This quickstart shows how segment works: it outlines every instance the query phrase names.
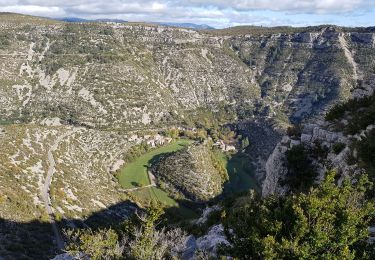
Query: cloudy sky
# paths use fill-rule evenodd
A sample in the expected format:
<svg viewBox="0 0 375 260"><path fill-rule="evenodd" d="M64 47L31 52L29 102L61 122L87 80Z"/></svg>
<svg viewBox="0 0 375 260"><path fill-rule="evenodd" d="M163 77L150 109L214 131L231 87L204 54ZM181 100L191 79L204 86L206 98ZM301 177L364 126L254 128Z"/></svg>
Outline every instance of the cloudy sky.
<svg viewBox="0 0 375 260"><path fill-rule="evenodd" d="M65 17L96 18L116 18L131 21L185 22L189 22L201 24L207 24L219 28L245 24L269 26L284 25L300 26L322 24L334 24L348 26L375 26L375 0L206 0L142 0L138 1L132 0L0 0L0 11L20 13L59 18Z"/></svg>

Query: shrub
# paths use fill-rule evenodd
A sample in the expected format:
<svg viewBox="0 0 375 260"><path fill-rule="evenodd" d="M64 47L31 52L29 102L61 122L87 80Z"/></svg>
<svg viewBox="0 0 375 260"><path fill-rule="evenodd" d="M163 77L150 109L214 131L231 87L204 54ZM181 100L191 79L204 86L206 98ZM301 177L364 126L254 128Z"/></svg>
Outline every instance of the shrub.
<svg viewBox="0 0 375 260"><path fill-rule="evenodd" d="M302 132L301 125L297 124L295 125L290 126L292 127L288 127L287 131L287 135L290 137L300 137Z"/></svg>
<svg viewBox="0 0 375 260"><path fill-rule="evenodd" d="M225 223L225 227L231 246L224 249L224 254L229 255L236 259L373 259L374 247L367 242L369 236L368 229L373 218L375 209L373 202L366 200L366 191L371 185L366 176L362 175L360 179L355 182L346 179L342 185L335 185L335 172L330 172L322 183L307 194L290 195L286 196L261 198L253 194L247 196L228 212L228 216Z"/></svg>
<svg viewBox="0 0 375 260"><path fill-rule="evenodd" d="M369 125L375 123L375 93L370 96L362 97L364 98L354 99L348 100L347 102L335 105L326 115L326 120L331 121L342 118L347 112L350 116L349 124L344 129L347 133L352 134L358 133L360 130L364 129Z"/></svg>
<svg viewBox="0 0 375 260"><path fill-rule="evenodd" d="M367 133L365 138L358 142L355 145L358 151L358 155L360 166L366 169L368 174L371 178L375 178L375 129L374 129Z"/></svg>
<svg viewBox="0 0 375 260"><path fill-rule="evenodd" d="M347 111L347 106L344 104L336 104L328 111L325 117L326 120L329 121L333 121L333 120L341 118L345 113L346 109Z"/></svg>
<svg viewBox="0 0 375 260"><path fill-rule="evenodd" d="M310 159L308 157L308 153L306 149L305 149L303 145L296 145L286 152L288 172L285 180L280 183L284 185L286 184L290 187L291 191L304 191L309 189L312 185L317 175L317 174L312 164Z"/></svg>
<svg viewBox="0 0 375 260"><path fill-rule="evenodd" d="M332 147L333 151L335 154L339 154L346 146L346 144L338 142L339 143L335 143Z"/></svg>

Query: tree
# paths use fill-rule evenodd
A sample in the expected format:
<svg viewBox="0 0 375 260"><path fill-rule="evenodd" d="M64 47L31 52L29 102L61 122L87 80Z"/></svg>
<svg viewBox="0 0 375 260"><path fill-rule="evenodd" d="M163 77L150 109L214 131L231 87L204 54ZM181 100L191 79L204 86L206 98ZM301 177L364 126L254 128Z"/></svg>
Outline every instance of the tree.
<svg viewBox="0 0 375 260"><path fill-rule="evenodd" d="M248 137L246 137L242 139L241 142L241 150L245 150L250 144Z"/></svg>
<svg viewBox="0 0 375 260"><path fill-rule="evenodd" d="M241 205L237 205L229 212L229 216L225 222L228 237L233 246L226 249L226 253L240 259L368 259L375 256L373 246L367 243L369 226L374 217L374 205L372 201L366 200L366 191L371 185L366 176L362 176L353 183L347 178L341 186L335 185L335 172L329 172L325 180L318 187L311 190L308 194L289 195L285 197L269 197L262 199L253 193L245 199L241 200Z"/></svg>
<svg viewBox="0 0 375 260"><path fill-rule="evenodd" d="M66 235L69 239L69 243L66 249L72 256L78 256L82 254L82 253L90 257L90 259L119 259L123 252L123 247L120 246L118 234L114 230L110 229L101 229L94 232L90 229L88 230L83 230L67 231Z"/></svg>
<svg viewBox="0 0 375 260"><path fill-rule="evenodd" d="M281 184L285 185L286 183L290 187L291 191L306 191L312 186L317 175L317 173L314 168L309 158L308 153L303 145L296 145L286 152L288 171L287 175L284 180Z"/></svg>
<svg viewBox="0 0 375 260"><path fill-rule="evenodd" d="M186 237L185 233L179 228L167 230L166 228L156 229L157 223L163 212L161 208L157 206L153 206L145 213L137 213L131 218L127 220L117 227L95 231L90 229L86 230L67 231L67 235L69 239L69 243L66 250L73 256L85 255L93 259L127 259L144 260L142 259L156 260L168 258L169 259L180 254L184 249Z"/></svg>

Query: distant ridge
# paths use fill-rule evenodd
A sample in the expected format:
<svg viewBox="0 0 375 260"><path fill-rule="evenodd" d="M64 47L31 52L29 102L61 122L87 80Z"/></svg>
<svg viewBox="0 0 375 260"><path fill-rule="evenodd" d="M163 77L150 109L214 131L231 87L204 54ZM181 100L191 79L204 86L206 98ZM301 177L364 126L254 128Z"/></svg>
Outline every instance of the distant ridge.
<svg viewBox="0 0 375 260"><path fill-rule="evenodd" d="M60 21L71 22L110 22L123 23L127 22L127 21L119 19L86 19L74 17L67 17L63 18L52 18L52 19Z"/></svg>
<svg viewBox="0 0 375 260"><path fill-rule="evenodd" d="M184 23L164 22L149 22L149 23L167 26L181 27L185 28L189 28L199 30L211 30L215 29L215 28L205 24ZM101 19L87 19L75 17L65 17L63 18L52 18L52 19L60 21L70 22L74 23L75 21L76 23L83 22L109 22L124 23L128 22L128 21L120 19L105 19L107 18Z"/></svg>
<svg viewBox="0 0 375 260"><path fill-rule="evenodd" d="M201 24L187 23L183 23L165 22L156 22L156 24L164 25L166 26L170 26L181 27L194 29L201 30L211 30L215 29L215 28L205 24Z"/></svg>

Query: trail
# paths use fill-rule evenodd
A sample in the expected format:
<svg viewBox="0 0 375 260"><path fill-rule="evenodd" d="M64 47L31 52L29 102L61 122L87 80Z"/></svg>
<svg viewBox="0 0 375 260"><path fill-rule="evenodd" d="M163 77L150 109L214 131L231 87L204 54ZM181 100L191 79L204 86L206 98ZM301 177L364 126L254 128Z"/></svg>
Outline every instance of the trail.
<svg viewBox="0 0 375 260"><path fill-rule="evenodd" d="M122 191L134 191L146 188L156 187L155 178L155 177L150 170L147 171L148 177L150 184L145 186L132 188L126 189L122 189Z"/></svg>
<svg viewBox="0 0 375 260"><path fill-rule="evenodd" d="M352 66L353 70L353 77L356 82L359 78L358 73L358 66L353 57L353 55L351 52L348 47L348 44L346 40L342 34L341 33L338 37L339 41L340 44L348 61Z"/></svg>
<svg viewBox="0 0 375 260"><path fill-rule="evenodd" d="M135 191L148 188L155 187L156 187L156 184L150 184L145 186L132 188L126 189L121 189L121 191L125 191L127 192L131 191Z"/></svg>
<svg viewBox="0 0 375 260"><path fill-rule="evenodd" d="M54 143L48 151L47 159L48 159L49 166L46 178L44 184L41 188L41 192L42 192L41 196L50 219L56 242L58 250L64 249L64 242L60 233L54 217L53 211L51 205L51 200L49 192L53 176L56 170L55 167L56 163L52 153L57 150L58 145L68 136L75 132L74 130L71 130L58 137Z"/></svg>

